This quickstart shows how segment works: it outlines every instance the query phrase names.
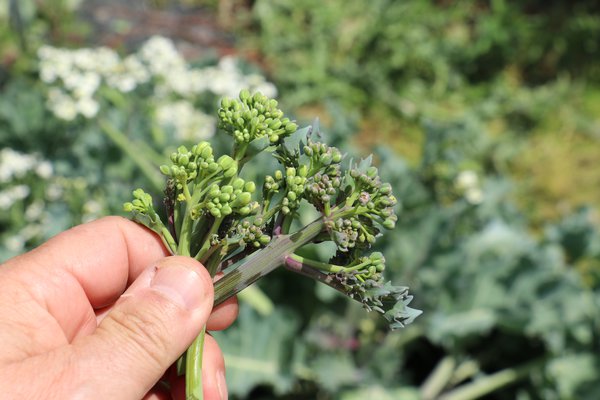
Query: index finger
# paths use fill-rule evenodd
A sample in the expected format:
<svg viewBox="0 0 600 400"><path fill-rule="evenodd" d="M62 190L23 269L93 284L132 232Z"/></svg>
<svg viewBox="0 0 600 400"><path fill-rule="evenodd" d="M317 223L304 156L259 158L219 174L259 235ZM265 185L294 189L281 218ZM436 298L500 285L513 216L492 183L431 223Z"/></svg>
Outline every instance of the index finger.
<svg viewBox="0 0 600 400"><path fill-rule="evenodd" d="M56 275L61 270L73 275L84 291L91 305L96 309L113 303L143 270L151 264L169 254L156 234L141 225L121 217L106 217L95 221L74 227L56 236L41 246L19 258L19 262L38 276Z"/></svg>
<svg viewBox="0 0 600 400"><path fill-rule="evenodd" d="M142 271L168 254L159 237L141 225L120 217L106 217L95 221L75 227L56 236L35 250L10 260L3 265L1 271L3 280L18 282L41 307L46 309L59 324L69 341L81 333L90 333L95 327L95 310L114 303L125 290L138 276Z"/></svg>

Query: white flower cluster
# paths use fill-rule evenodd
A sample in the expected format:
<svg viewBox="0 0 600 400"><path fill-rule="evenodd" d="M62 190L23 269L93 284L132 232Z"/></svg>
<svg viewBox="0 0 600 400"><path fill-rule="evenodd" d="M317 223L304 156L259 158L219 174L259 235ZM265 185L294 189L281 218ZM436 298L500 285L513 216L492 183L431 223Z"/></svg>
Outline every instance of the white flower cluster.
<svg viewBox="0 0 600 400"><path fill-rule="evenodd" d="M178 139L202 139L212 135L216 126L215 120L193 107L194 100L207 93L219 97L235 97L241 89L246 88L252 91L259 91L269 97L275 97L277 93L275 86L259 74L243 74L235 57L223 57L216 66L197 68L190 66L179 52L171 40L160 36L154 36L144 43L137 52L122 59L114 50L104 47L93 49L88 48L73 50L44 46L39 49L40 69L41 80L50 86L48 97L48 108L59 118L66 120L73 120L79 115L88 118L94 118L100 110L97 91L104 84L123 93L133 92L139 85L150 83L153 94L151 100L157 110L156 116L162 126L173 128Z"/></svg>
<svg viewBox="0 0 600 400"><path fill-rule="evenodd" d="M21 153L10 148L5 148L0 151L0 184L10 182L16 179L23 178L28 172L32 171L36 173L40 178L47 179L51 177L53 173L52 163L41 159L38 155Z"/></svg>
<svg viewBox="0 0 600 400"><path fill-rule="evenodd" d="M214 118L204 113L197 111L190 102L183 100L161 104L157 108L156 113L156 117L159 123L164 127L173 129L178 139L191 141L210 138L214 135L216 127L216 123Z"/></svg>
<svg viewBox="0 0 600 400"><path fill-rule="evenodd" d="M0 151L0 210L8 210L15 203L25 199L31 192L30 187L18 180L25 178L27 174L33 173L43 179L49 179L53 173L53 168L51 163L41 159L38 155L21 153L10 148L5 148Z"/></svg>
<svg viewBox="0 0 600 400"><path fill-rule="evenodd" d="M482 190L480 181L478 176L475 171L469 170L465 170L460 172L455 181L455 185L458 190L463 193L466 200L470 203L475 205L479 204L483 201L484 195Z"/></svg>
<svg viewBox="0 0 600 400"><path fill-rule="evenodd" d="M72 50L43 46L38 50L40 77L42 81L51 86L48 96L48 107L59 118L66 120L72 120L79 115L89 118L96 116L100 107L95 94L103 81L109 86L126 93L132 91L139 85L148 81L151 77L137 58L132 56L122 59L114 50L104 47L93 49L85 48Z"/></svg>

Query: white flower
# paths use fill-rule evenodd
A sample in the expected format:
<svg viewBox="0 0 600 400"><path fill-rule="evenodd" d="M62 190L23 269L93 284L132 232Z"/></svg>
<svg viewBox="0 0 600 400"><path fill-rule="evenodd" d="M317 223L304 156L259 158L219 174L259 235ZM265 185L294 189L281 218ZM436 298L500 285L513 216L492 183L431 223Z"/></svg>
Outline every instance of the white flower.
<svg viewBox="0 0 600 400"><path fill-rule="evenodd" d="M77 105L72 99L68 98L64 98L57 102L50 105L51 111L59 118L67 121L71 121L75 119L77 115Z"/></svg>
<svg viewBox="0 0 600 400"><path fill-rule="evenodd" d="M10 236L4 239L4 246L10 251L14 253L16 253L20 252L24 249L25 243L25 239L18 235L13 235L15 236Z"/></svg>
<svg viewBox="0 0 600 400"><path fill-rule="evenodd" d="M470 170L464 170L466 171L461 171L456 179L456 184L457 188L464 190L475 187L479 185L479 180L477 175L474 171Z"/></svg>
<svg viewBox="0 0 600 400"><path fill-rule="evenodd" d="M30 192L30 188L25 185L16 185L0 192L0 209L6 210L10 208L15 202L22 200L28 196Z"/></svg>
<svg viewBox="0 0 600 400"><path fill-rule="evenodd" d="M164 127L174 129L174 133L177 139L194 141L208 138L214 135L216 124L215 120L211 117L199 111L195 110L192 104L187 101L182 100L172 103L163 104L159 106L156 113L156 117L159 123Z"/></svg>
<svg viewBox="0 0 600 400"><path fill-rule="evenodd" d="M53 168L51 163L48 161L43 161L39 163L35 169L35 171L39 177L43 178L44 179L48 179L52 176L53 172Z"/></svg>
<svg viewBox="0 0 600 400"><path fill-rule="evenodd" d="M78 100L76 104L76 108L77 112L87 118L92 118L98 114L99 108L99 103L90 97L86 97Z"/></svg>
<svg viewBox="0 0 600 400"><path fill-rule="evenodd" d="M465 170L460 172L455 181L455 185L458 190L462 192L466 200L470 203L474 205L478 205L483 201L484 195L479 178L475 171L469 170Z"/></svg>
<svg viewBox="0 0 600 400"><path fill-rule="evenodd" d="M484 196L483 191L479 188L471 188L467 190L466 190L464 196L465 194L465 199L470 203L474 205L477 205L482 203Z"/></svg>
<svg viewBox="0 0 600 400"><path fill-rule="evenodd" d="M25 219L30 222L38 220L42 215L44 210L44 203L40 201L36 201L29 205L25 211Z"/></svg>
<svg viewBox="0 0 600 400"><path fill-rule="evenodd" d="M15 178L22 178L25 174L36 166L37 162L37 157L34 155L21 153L10 148L5 148L0 151L0 182L8 182Z"/></svg>
<svg viewBox="0 0 600 400"><path fill-rule="evenodd" d="M101 82L101 78L99 74L94 72L83 72L81 73L75 73L71 75L70 79L65 81L65 87L70 89L77 98L92 97L95 93L99 87Z"/></svg>
<svg viewBox="0 0 600 400"><path fill-rule="evenodd" d="M186 62L177 50L173 42L167 38L159 36L153 36L144 44L138 52L139 58L148 65L148 69L155 75L161 76L165 76L176 71L186 69Z"/></svg>

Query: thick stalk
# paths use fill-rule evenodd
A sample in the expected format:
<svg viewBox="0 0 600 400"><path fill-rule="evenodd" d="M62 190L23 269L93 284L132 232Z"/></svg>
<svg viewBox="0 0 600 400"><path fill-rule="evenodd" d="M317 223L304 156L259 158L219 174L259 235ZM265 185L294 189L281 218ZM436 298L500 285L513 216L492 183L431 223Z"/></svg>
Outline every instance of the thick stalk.
<svg viewBox="0 0 600 400"><path fill-rule="evenodd" d="M228 299L280 266L285 264L286 257L290 255L299 248L310 242L321 233L324 227L324 222L321 217L293 234L279 235L275 236L266 247L255 252L243 260L240 266L230 272L226 272L224 277L215 283L215 306Z"/></svg>

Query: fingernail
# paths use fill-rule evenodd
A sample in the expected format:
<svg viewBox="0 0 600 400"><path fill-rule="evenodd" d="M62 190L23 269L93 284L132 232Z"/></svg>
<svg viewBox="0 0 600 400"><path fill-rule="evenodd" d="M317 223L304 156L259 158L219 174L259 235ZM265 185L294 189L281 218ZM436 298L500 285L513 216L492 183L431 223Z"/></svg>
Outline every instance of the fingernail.
<svg viewBox="0 0 600 400"><path fill-rule="evenodd" d="M223 370L219 370L219 372L217 372L217 384L221 400L227 400L228 398L228 392L227 388L225 375Z"/></svg>
<svg viewBox="0 0 600 400"><path fill-rule="evenodd" d="M202 306L205 299L202 278L195 272L182 266L176 265L166 265L158 268L150 284L151 288L160 292L172 301L189 310L193 310Z"/></svg>

